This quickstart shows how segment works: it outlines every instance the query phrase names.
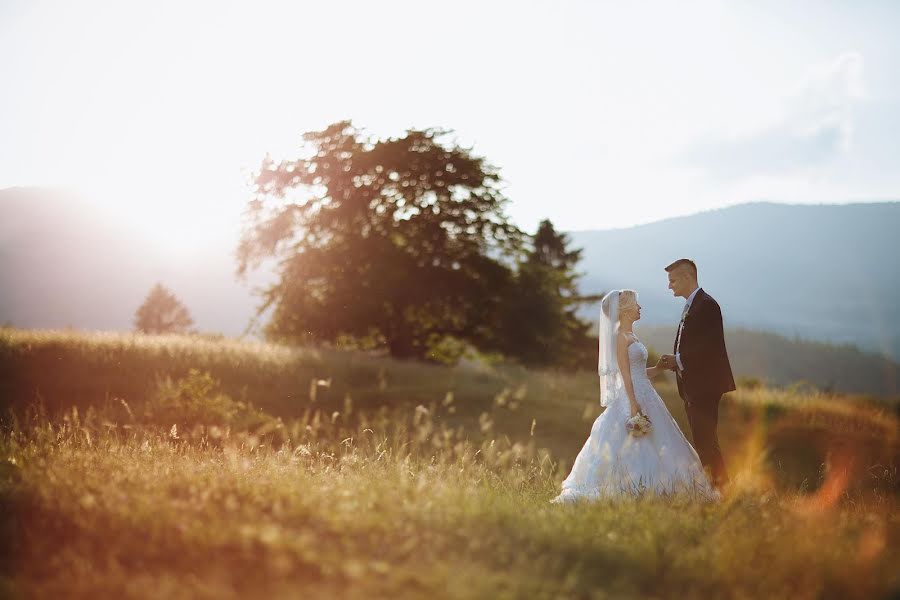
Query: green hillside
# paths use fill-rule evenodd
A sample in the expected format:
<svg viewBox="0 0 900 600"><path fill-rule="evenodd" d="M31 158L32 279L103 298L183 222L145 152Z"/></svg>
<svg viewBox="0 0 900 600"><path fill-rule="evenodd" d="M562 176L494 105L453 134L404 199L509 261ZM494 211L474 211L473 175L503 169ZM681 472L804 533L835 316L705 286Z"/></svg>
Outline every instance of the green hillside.
<svg viewBox="0 0 900 600"><path fill-rule="evenodd" d="M885 397L897 397L900 393L900 364L889 358L872 352L865 352L852 345L836 345L800 339L792 339L773 333L732 327L725 332L727 348L735 376L760 379L772 386L785 387L805 382L819 389L845 393L867 394ZM660 353L672 352L675 327L650 326L646 327L638 326L637 331L643 341Z"/></svg>
<svg viewBox="0 0 900 600"><path fill-rule="evenodd" d="M5 330L0 333L0 399L7 409L0 430L0 529L6 543L0 554L0 593L5 597L102 597L229 598L265 597L360 598L669 598L748 597L885 598L899 589L897 417L866 398L761 388L744 389L726 398L719 431L734 483L721 502L707 506L686 498L657 498L568 506L549 505L598 412L595 376L477 367L439 367L356 354L197 338ZM670 382L657 386L682 427L683 413Z"/></svg>
<svg viewBox="0 0 900 600"><path fill-rule="evenodd" d="M562 463L571 462L587 435L593 420L600 414L599 393L595 374L528 370L510 366L494 367L478 364L447 367L393 359L356 352L302 348L203 337L37 331L2 329L0 333L0 401L21 413L38 398L49 415L59 415L72 408L104 410L108 420L123 422L139 417L144 407L171 392L173 383L188 377L192 369L209 375L218 393L286 423L315 415L372 414L388 408L405 415L420 405L448 428L460 428L467 434L486 430L509 441L519 440L547 450ZM756 410L768 404L782 405L786 398L800 398L805 406L889 407L895 412L897 403L872 397L748 388L725 397L720 433L725 452L740 453ZM658 379L655 385L681 428L688 432L687 419L671 377ZM811 468L815 471L825 449L817 448L808 453ZM174 410L174 423L186 424ZM783 474L792 481L803 475ZM136 417L123 408L123 401Z"/></svg>

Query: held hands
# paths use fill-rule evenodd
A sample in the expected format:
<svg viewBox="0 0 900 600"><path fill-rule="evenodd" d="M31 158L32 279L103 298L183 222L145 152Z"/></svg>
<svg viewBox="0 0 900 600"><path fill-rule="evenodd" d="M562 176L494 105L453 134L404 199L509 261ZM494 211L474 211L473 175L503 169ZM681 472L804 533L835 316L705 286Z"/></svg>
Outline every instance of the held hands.
<svg viewBox="0 0 900 600"><path fill-rule="evenodd" d="M661 356L656 366L659 368L667 370L672 370L674 371L677 367L677 363L674 355L667 354Z"/></svg>

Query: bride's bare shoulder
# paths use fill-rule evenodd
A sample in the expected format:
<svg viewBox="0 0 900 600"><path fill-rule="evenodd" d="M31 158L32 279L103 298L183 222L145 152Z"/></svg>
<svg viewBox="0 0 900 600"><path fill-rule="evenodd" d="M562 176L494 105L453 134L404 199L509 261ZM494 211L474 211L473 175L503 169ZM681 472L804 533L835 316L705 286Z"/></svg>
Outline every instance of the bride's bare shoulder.
<svg viewBox="0 0 900 600"><path fill-rule="evenodd" d="M621 348L626 348L636 341L633 335L625 332L621 331L617 333L617 345Z"/></svg>

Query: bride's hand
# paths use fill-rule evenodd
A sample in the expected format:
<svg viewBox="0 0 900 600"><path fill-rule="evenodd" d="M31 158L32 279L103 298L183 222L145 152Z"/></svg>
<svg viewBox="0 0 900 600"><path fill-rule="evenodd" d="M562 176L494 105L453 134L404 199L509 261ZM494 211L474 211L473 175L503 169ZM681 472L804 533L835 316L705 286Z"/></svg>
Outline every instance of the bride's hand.
<svg viewBox="0 0 900 600"><path fill-rule="evenodd" d="M635 402L631 402L631 417L637 416L640 412L640 408Z"/></svg>

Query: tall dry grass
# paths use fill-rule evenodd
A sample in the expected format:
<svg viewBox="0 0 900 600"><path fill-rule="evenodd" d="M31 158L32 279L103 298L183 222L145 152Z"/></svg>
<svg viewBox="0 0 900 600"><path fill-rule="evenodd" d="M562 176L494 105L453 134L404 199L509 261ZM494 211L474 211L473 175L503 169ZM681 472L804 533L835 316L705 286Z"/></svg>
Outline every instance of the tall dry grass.
<svg viewBox="0 0 900 600"><path fill-rule="evenodd" d="M720 431L735 484L721 504L702 505L685 498L653 498L562 507L548 504L596 415L592 377L470 367L452 369L394 362L375 357L204 340L16 332L2 333L3 370L13 364L27 371L15 385L3 388L7 407L0 442L3 554L0 593L12 597L343 597L556 598L707 597L871 598L898 592L897 425L893 412L862 399L744 389L724 403ZM659 386L676 419L684 419L669 383ZM64 405L66 385L76 386L71 404ZM288 404L280 394L289 388L297 397Z"/></svg>

